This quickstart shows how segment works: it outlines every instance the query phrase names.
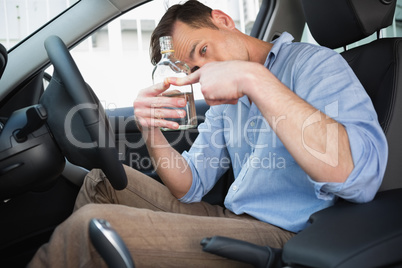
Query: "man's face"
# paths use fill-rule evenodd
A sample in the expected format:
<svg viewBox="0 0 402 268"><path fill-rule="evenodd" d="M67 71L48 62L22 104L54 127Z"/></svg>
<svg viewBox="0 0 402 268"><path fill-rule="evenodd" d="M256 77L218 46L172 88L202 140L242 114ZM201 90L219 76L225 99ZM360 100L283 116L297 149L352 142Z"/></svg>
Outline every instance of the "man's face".
<svg viewBox="0 0 402 268"><path fill-rule="evenodd" d="M230 29L219 24L219 22L215 23L219 29L203 28L195 29L182 22L178 21L175 24L173 32L173 41L175 52L175 56L179 59L187 63L193 71L198 67L200 68L206 63L214 61L237 60L248 60L248 56L245 50L240 45L239 36L236 30Z"/></svg>

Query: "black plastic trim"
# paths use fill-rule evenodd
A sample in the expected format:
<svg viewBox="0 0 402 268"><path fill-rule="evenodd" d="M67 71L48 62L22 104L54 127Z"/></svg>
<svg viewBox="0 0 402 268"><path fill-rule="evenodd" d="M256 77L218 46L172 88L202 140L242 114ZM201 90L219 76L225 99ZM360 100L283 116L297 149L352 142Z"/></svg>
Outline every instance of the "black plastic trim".
<svg viewBox="0 0 402 268"><path fill-rule="evenodd" d="M255 22L251 31L250 36L260 39L262 39L264 35L272 16L276 5L276 0L263 0L262 5L261 3L260 9Z"/></svg>

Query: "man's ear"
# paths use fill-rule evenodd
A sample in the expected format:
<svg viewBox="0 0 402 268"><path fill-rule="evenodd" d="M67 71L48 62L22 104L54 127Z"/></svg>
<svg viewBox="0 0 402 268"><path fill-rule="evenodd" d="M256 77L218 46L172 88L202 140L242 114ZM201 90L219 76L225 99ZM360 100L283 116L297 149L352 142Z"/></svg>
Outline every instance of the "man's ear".
<svg viewBox="0 0 402 268"><path fill-rule="evenodd" d="M232 18L221 10L212 10L211 15L213 21L218 27L222 27L223 26L231 29L235 28L235 24Z"/></svg>

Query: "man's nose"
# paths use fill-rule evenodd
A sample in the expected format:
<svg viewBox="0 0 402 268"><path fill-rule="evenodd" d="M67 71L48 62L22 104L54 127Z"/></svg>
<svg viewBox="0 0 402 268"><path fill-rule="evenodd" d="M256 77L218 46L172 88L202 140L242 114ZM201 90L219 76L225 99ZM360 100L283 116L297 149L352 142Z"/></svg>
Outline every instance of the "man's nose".
<svg viewBox="0 0 402 268"><path fill-rule="evenodd" d="M191 66L195 66L191 68L191 71L194 72L199 69L206 64L213 61L214 60L211 60L203 58L203 59L192 62L191 61Z"/></svg>
<svg viewBox="0 0 402 268"><path fill-rule="evenodd" d="M191 73L192 73L198 70L200 67L196 66L191 69Z"/></svg>

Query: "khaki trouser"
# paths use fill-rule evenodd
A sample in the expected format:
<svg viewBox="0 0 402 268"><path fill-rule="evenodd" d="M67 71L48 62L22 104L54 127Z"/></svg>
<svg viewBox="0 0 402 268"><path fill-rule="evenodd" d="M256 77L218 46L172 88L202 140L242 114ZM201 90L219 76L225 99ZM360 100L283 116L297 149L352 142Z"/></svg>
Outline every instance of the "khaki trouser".
<svg viewBox="0 0 402 268"><path fill-rule="evenodd" d="M87 176L77 199L74 213L64 222L57 227L48 243L40 248L29 265L31 267L105 267L106 265L90 242L88 231L89 221L93 218L101 218L107 220L123 239L131 253L136 267L245 267L245 264L225 259L212 254L203 252L200 242L203 238L217 235L226 236L247 241L261 245L267 245L278 248L295 234L266 223L259 221L248 215L237 215L224 208L203 202L188 204L182 203L172 196L165 186L143 174L129 167L125 167L129 182L127 188L121 191L115 191L100 170L93 170Z"/></svg>

